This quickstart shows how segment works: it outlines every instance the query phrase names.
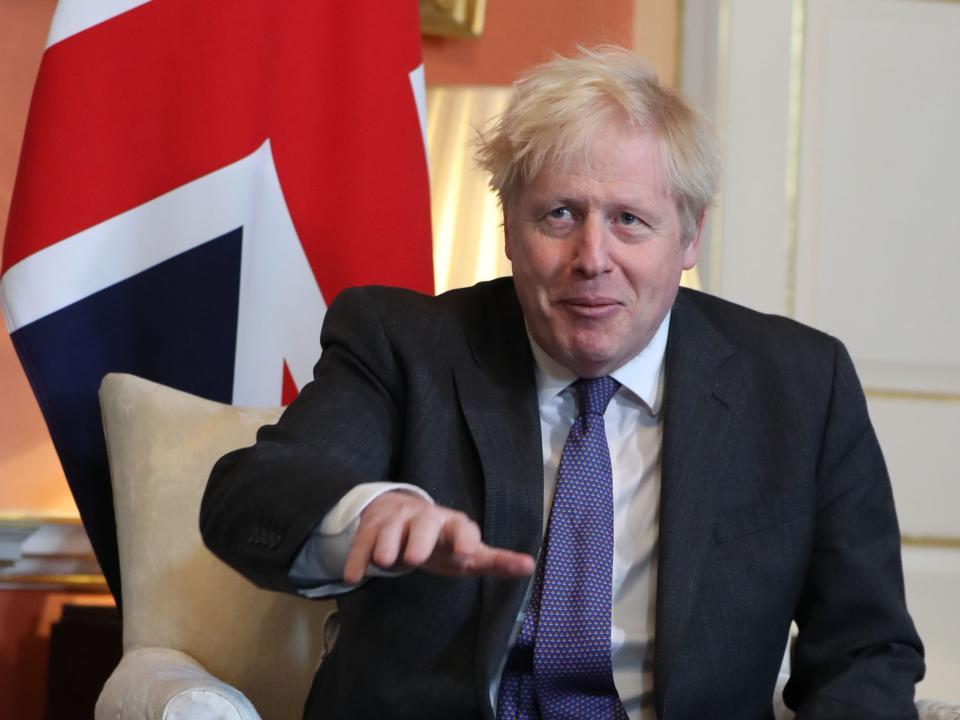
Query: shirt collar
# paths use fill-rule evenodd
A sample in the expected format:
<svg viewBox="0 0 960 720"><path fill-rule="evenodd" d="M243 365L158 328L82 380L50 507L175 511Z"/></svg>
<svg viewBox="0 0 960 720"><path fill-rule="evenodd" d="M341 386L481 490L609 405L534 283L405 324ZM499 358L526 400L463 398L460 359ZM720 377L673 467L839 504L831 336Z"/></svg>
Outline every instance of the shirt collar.
<svg viewBox="0 0 960 720"><path fill-rule="evenodd" d="M670 312L668 312L649 343L636 355L609 375L643 402L654 416L658 414L662 403L663 387L663 365L669 329ZM579 377L546 353L531 336L528 329L527 334L535 362L535 372L539 407L543 406L554 397L563 391Z"/></svg>

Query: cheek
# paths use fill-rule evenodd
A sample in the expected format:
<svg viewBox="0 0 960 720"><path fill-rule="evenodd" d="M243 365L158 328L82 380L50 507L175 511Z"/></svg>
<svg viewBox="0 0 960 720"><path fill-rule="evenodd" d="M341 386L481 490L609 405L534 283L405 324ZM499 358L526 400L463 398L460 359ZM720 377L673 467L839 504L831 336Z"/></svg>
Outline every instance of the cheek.
<svg viewBox="0 0 960 720"><path fill-rule="evenodd" d="M550 293L548 284L541 275L537 268L524 258L515 255L512 265L512 273L515 289L528 322L540 325L545 324L551 324L552 309L549 301Z"/></svg>
<svg viewBox="0 0 960 720"><path fill-rule="evenodd" d="M515 278L519 278L528 289L539 294L548 292L551 286L559 283L561 273L560 264L546 252L542 251L535 253L515 253L515 259L513 263L513 273Z"/></svg>
<svg viewBox="0 0 960 720"><path fill-rule="evenodd" d="M672 255L653 259L645 263L636 265L633 272L628 275L628 281L639 297L652 299L666 292L678 285L682 271L680 255Z"/></svg>

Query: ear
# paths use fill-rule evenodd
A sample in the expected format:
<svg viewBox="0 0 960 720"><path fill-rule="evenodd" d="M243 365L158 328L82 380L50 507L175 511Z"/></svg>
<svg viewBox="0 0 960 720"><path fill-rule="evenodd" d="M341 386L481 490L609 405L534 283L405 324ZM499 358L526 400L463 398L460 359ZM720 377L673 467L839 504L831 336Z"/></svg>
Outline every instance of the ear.
<svg viewBox="0 0 960 720"><path fill-rule="evenodd" d="M503 211L504 250L506 256L512 263L513 247L512 236L509 219L508 209L504 206Z"/></svg>
<svg viewBox="0 0 960 720"><path fill-rule="evenodd" d="M690 270L695 266L698 258L701 245L702 235L706 217L706 208L701 213L698 219L694 236L689 243L683 250L682 266L684 270Z"/></svg>

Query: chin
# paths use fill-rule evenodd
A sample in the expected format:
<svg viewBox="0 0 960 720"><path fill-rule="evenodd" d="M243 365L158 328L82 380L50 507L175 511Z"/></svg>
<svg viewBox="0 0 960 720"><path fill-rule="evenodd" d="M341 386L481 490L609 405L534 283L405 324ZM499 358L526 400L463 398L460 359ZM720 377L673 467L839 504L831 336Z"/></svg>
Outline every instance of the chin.
<svg viewBox="0 0 960 720"><path fill-rule="evenodd" d="M573 348L567 355L570 362L569 368L582 377L595 377L605 374L616 367L615 358L612 353L595 348Z"/></svg>
<svg viewBox="0 0 960 720"><path fill-rule="evenodd" d="M567 346L570 356L582 359L587 362L601 363L609 361L617 355L617 348L605 337L594 333L574 333Z"/></svg>

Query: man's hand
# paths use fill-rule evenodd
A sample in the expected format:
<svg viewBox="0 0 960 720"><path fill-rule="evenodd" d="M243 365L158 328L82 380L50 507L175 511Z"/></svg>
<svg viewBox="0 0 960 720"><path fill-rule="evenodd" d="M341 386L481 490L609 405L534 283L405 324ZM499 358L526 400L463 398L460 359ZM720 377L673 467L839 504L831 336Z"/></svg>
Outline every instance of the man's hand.
<svg viewBox="0 0 960 720"><path fill-rule="evenodd" d="M371 563L388 571L420 568L443 575L490 575L506 578L526 577L534 571L536 561L529 555L491 547L482 542L479 526L463 513L435 505L410 492L392 491L379 496L362 511L357 532L344 566L343 579L346 584L357 584L363 580L367 566Z"/></svg>

